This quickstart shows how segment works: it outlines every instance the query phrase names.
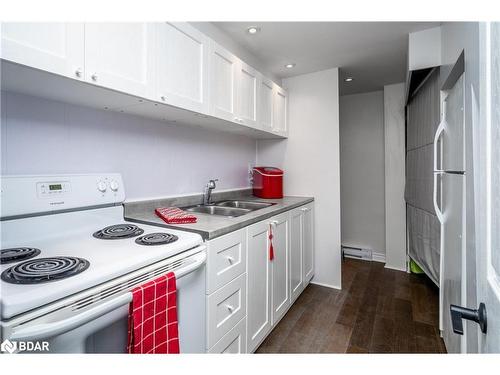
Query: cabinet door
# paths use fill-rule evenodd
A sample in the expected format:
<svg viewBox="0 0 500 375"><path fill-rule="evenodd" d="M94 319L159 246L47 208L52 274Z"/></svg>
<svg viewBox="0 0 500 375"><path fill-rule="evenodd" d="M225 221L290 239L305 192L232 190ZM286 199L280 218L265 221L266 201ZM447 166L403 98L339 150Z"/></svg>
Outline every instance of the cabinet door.
<svg viewBox="0 0 500 375"><path fill-rule="evenodd" d="M289 269L289 217L288 212L275 217L271 220L273 235L273 240L274 258L271 263L272 265L272 324L275 325L288 309L290 303L289 282L290 284Z"/></svg>
<svg viewBox="0 0 500 375"><path fill-rule="evenodd" d="M242 354L247 353L246 346L246 318L244 318L234 327L207 352L214 354Z"/></svg>
<svg viewBox="0 0 500 375"><path fill-rule="evenodd" d="M211 44L209 60L210 72L210 87L209 91L210 99L210 114L215 117L221 118L230 121L236 121L237 97L237 77L239 61L237 57L233 55L212 41Z"/></svg>
<svg viewBox="0 0 500 375"><path fill-rule="evenodd" d="M213 293L218 289L225 285L246 271L246 230L242 229L214 239L208 242L207 261L207 294Z"/></svg>
<svg viewBox="0 0 500 375"><path fill-rule="evenodd" d="M304 274L303 278L304 286L307 285L312 278L314 274L314 207L312 202L304 207L300 208L304 211L303 224L303 270Z"/></svg>
<svg viewBox="0 0 500 375"><path fill-rule="evenodd" d="M258 117L261 128L269 131L273 129L274 120L273 111L274 104L274 100L273 81L263 78L259 84L259 98Z"/></svg>
<svg viewBox="0 0 500 375"><path fill-rule="evenodd" d="M290 288L291 302L295 301L302 291L303 289L303 267L302 269L303 262L302 258L303 244L303 222L304 212L301 207L290 211Z"/></svg>
<svg viewBox="0 0 500 375"><path fill-rule="evenodd" d="M237 122L242 123L248 126L255 127L257 126L257 111L260 74L254 69L240 60L238 67L238 73L237 77L238 81L237 88L238 86L237 99Z"/></svg>
<svg viewBox="0 0 500 375"><path fill-rule="evenodd" d="M271 271L269 257L269 222L265 221L254 224L248 227L247 238L247 344L247 348L249 352L253 352L260 343L267 335L271 329Z"/></svg>
<svg viewBox="0 0 500 375"><path fill-rule="evenodd" d="M84 27L82 23L19 23L1 22L1 58L45 71L78 79L83 79L84 73Z"/></svg>
<svg viewBox="0 0 500 375"><path fill-rule="evenodd" d="M208 113L208 57L209 39L202 33L187 23L159 23L157 27L156 43L157 47L156 63L157 91L157 100L196 112Z"/></svg>
<svg viewBox="0 0 500 375"><path fill-rule="evenodd" d="M154 93L154 58L153 54L154 46L154 30L155 24L151 23L85 23L85 76L87 81L98 85L134 95L153 99Z"/></svg>
<svg viewBox="0 0 500 375"><path fill-rule="evenodd" d="M274 119L273 130L283 135L287 135L288 133L287 113L288 99L288 94L285 90L278 86L274 84Z"/></svg>

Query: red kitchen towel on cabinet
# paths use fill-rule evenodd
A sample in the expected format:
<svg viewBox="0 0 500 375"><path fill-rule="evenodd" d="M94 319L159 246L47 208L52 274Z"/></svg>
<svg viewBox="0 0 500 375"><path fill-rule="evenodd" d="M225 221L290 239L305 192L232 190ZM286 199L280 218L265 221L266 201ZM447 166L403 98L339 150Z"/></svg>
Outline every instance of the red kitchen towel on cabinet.
<svg viewBox="0 0 500 375"><path fill-rule="evenodd" d="M176 207L166 207L162 208L156 208L155 213L167 223L170 224L176 224L195 223L197 220L196 216L189 214L182 210Z"/></svg>
<svg viewBox="0 0 500 375"><path fill-rule="evenodd" d="M273 240L272 227L271 223L270 225L269 230L269 244L270 242L269 249L269 260L272 261L273 261L274 257L274 252L272 240Z"/></svg>
<svg viewBox="0 0 500 375"><path fill-rule="evenodd" d="M179 341L177 312L176 289L176 280L174 272L170 272L133 289L132 291L133 299L130 305L129 310L128 352L134 354L171 354L180 352Z"/></svg>

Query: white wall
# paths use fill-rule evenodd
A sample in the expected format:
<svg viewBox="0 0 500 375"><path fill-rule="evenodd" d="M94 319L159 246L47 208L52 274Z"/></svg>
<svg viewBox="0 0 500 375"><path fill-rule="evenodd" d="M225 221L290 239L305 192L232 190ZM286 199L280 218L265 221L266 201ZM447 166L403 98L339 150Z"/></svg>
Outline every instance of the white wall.
<svg viewBox="0 0 500 375"><path fill-rule="evenodd" d="M34 97L11 93L2 93L1 124L1 174L89 173L94 172L120 172L123 176L128 200L201 192L209 178L219 178L218 189L248 187L247 171L248 163L255 163L255 140L241 136L170 124L134 116L66 104Z"/></svg>
<svg viewBox="0 0 500 375"><path fill-rule="evenodd" d="M385 144L384 148L385 152L385 231L386 267L406 271L406 205L404 196L405 184L405 111L404 107L405 93L405 83L400 83L384 86L384 136Z"/></svg>
<svg viewBox="0 0 500 375"><path fill-rule="evenodd" d="M297 76L283 80L283 85L289 92L289 139L280 141L272 140L258 140L257 164L282 167L285 171L284 182L284 193L290 195L314 196L315 200L315 275L312 282L336 288L341 288L340 216L339 148L338 75L338 68Z"/></svg>
<svg viewBox="0 0 500 375"><path fill-rule="evenodd" d="M441 65L441 26L412 33L409 34L408 47L408 70L415 70L433 67Z"/></svg>
<svg viewBox="0 0 500 375"><path fill-rule="evenodd" d="M385 224L384 129L384 102L383 91L365 93L344 96L340 97L340 169L342 245L366 248L372 249L375 260L385 261Z"/></svg>

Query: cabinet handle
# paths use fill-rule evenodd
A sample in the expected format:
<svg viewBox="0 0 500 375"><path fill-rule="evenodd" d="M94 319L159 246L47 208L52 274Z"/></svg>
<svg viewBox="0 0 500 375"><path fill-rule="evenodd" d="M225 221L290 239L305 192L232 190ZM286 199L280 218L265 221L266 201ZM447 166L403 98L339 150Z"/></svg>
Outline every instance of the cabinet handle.
<svg viewBox="0 0 500 375"><path fill-rule="evenodd" d="M226 305L227 308L230 313L232 313L234 311L234 307L231 305Z"/></svg>
<svg viewBox="0 0 500 375"><path fill-rule="evenodd" d="M166 101L166 97L165 96L161 96L161 99L162 101Z"/></svg>
<svg viewBox="0 0 500 375"><path fill-rule="evenodd" d="M304 212L310 211L309 210L309 208L305 207L300 210Z"/></svg>
<svg viewBox="0 0 500 375"><path fill-rule="evenodd" d="M75 75L80 78L81 76L82 78L83 72L82 68L78 68L77 70L76 68Z"/></svg>
<svg viewBox="0 0 500 375"><path fill-rule="evenodd" d="M272 220L270 224L273 226L277 226L279 223L279 221L275 220L273 222Z"/></svg>
<svg viewBox="0 0 500 375"><path fill-rule="evenodd" d="M226 258L229 262L230 263L232 264L234 262L234 258L230 256L227 256Z"/></svg>
<svg viewBox="0 0 500 375"><path fill-rule="evenodd" d="M238 117L235 117L234 120L235 122L239 122L240 121Z"/></svg>
<svg viewBox="0 0 500 375"><path fill-rule="evenodd" d="M93 73L91 77L93 81L97 81L98 80L98 76L97 73Z"/></svg>

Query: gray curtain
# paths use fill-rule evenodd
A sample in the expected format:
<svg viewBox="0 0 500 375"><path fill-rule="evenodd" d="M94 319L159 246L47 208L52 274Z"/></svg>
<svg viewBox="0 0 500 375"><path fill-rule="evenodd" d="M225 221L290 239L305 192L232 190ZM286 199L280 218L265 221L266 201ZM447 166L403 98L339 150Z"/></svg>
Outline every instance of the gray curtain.
<svg viewBox="0 0 500 375"><path fill-rule="evenodd" d="M431 279L438 285L439 279L440 255L440 224L435 214L433 204L433 143L434 135L440 121L440 104L439 69L435 69L422 86L411 99L407 105L406 158L406 176L405 197L407 205L407 227L409 256L417 262Z"/></svg>

